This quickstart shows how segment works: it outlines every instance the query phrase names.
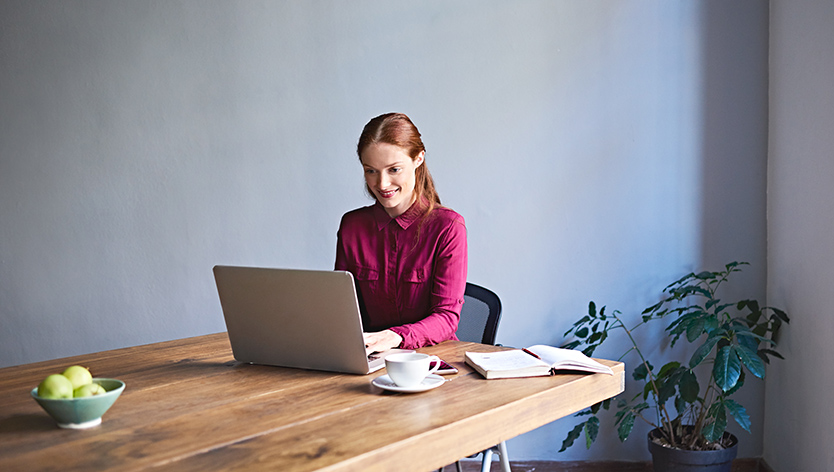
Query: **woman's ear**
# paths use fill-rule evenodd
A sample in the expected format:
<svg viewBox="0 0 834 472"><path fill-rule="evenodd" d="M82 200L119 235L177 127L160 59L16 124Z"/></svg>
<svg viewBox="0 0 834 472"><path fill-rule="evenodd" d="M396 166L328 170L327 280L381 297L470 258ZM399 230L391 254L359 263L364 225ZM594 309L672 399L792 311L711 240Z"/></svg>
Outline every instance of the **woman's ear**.
<svg viewBox="0 0 834 472"><path fill-rule="evenodd" d="M415 169L419 167L424 161L425 151L421 151L415 159L414 158Z"/></svg>

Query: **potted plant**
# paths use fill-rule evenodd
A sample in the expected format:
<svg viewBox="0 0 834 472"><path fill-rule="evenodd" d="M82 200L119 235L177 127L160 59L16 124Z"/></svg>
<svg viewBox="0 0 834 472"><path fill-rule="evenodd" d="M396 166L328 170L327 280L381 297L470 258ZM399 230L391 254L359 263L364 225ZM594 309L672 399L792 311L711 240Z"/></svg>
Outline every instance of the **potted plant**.
<svg viewBox="0 0 834 472"><path fill-rule="evenodd" d="M762 378L771 357L783 358L774 349L779 328L790 319L781 309L759 305L758 301L747 299L728 304L717 298L718 289L746 263L733 262L716 272L690 273L664 288L659 302L647 308L636 319L628 319L620 311L606 312L605 306L597 312L594 302L590 302L588 313L574 324L564 335L575 339L564 347L579 348L589 356L618 329L628 338L629 346L620 360L631 354L636 362L632 377L644 387L631 399L619 399L616 405L615 424L619 439L624 442L632 431L636 420L644 421L654 428L649 434L649 445L656 472L680 470L728 470L737 450L737 438L726 431L729 417L749 432L752 421L743 406L731 398L743 385L748 374ZM658 320L667 320L665 335L658 341L674 347L681 340L697 345L689 359L673 360L658 368L646 355L634 336L635 329ZM571 431L563 442L560 452L569 447L584 433L587 448L596 440L600 428L599 413L611 407L611 398L575 415L587 418ZM713 463L714 469L703 468Z"/></svg>

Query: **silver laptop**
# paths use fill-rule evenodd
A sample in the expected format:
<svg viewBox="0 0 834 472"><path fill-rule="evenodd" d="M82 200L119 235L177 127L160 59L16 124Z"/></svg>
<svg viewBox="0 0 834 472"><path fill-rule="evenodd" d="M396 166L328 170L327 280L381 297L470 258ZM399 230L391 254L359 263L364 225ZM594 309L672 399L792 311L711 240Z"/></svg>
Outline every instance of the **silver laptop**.
<svg viewBox="0 0 834 472"><path fill-rule="evenodd" d="M347 373L368 374L384 367L384 355L367 356L365 349L361 316L353 276L350 272L223 266L217 265L213 270L233 354L238 361L250 363Z"/></svg>

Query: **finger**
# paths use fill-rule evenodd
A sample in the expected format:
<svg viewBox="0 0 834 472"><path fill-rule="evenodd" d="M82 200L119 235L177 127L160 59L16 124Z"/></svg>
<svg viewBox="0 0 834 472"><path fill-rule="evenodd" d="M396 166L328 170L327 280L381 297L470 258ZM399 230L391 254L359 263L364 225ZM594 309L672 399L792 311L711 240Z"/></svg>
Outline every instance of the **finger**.
<svg viewBox="0 0 834 472"><path fill-rule="evenodd" d="M377 342L375 338L372 333L364 333L365 348L367 355L372 354L376 349Z"/></svg>

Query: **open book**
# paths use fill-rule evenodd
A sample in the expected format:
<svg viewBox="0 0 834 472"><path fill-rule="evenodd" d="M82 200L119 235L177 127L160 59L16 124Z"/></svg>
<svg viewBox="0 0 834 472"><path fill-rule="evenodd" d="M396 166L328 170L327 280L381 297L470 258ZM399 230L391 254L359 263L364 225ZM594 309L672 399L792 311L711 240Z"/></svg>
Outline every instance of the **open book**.
<svg viewBox="0 0 834 472"><path fill-rule="evenodd" d="M590 358L580 351L559 348L543 345L536 345L528 348L486 353L478 352L465 352L465 362L488 379L545 376L553 374L558 370L579 371L594 373L604 373L613 375L613 371L608 367Z"/></svg>

